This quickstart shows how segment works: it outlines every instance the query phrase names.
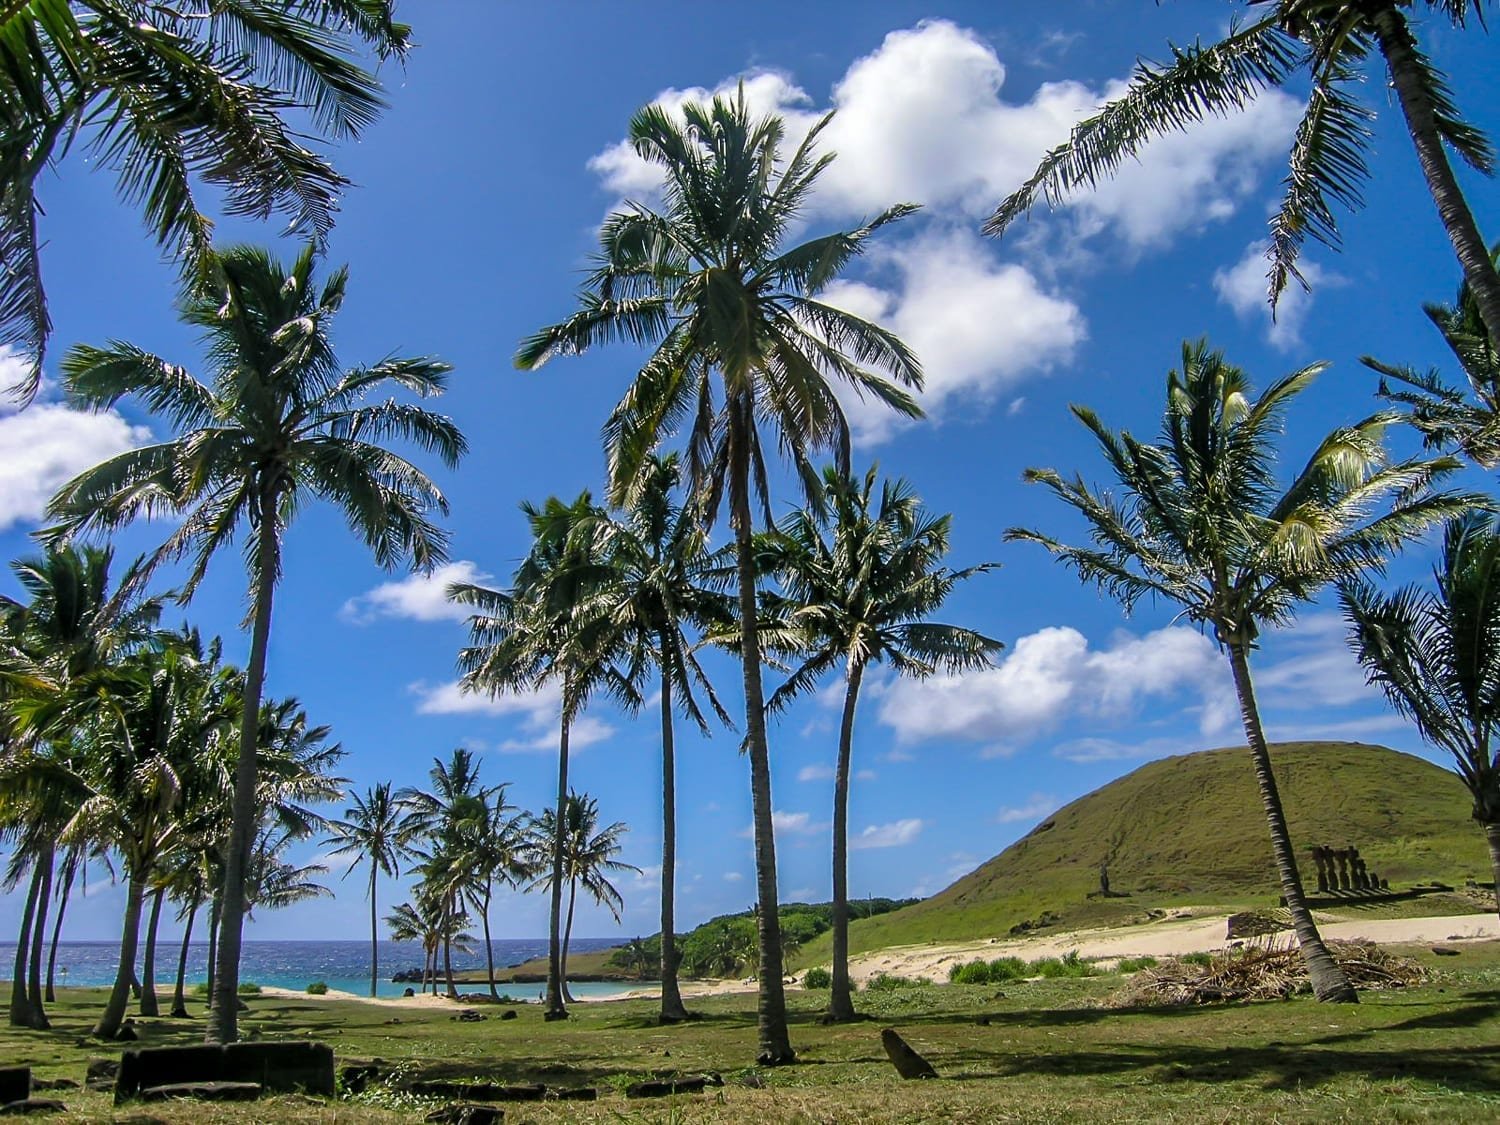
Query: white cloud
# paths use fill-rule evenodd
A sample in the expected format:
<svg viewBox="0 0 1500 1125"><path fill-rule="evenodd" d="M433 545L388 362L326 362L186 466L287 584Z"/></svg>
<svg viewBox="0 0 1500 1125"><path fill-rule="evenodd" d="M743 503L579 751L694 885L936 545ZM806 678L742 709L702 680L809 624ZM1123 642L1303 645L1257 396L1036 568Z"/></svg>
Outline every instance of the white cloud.
<svg viewBox="0 0 1500 1125"><path fill-rule="evenodd" d="M493 748L501 753L526 753L550 751L557 749L559 733L557 727L561 702L560 687L552 683L534 691L496 695L463 692L456 680L433 685L419 681L410 685L408 690L417 697L417 713L432 715L477 715L495 718L516 717L521 721L526 736L502 741ZM570 751L577 751L608 739L615 729L597 716L585 714L575 720L570 730Z"/></svg>
<svg viewBox="0 0 1500 1125"><path fill-rule="evenodd" d="M997 823L1006 824L1035 821L1055 810L1058 806L1057 798L1051 794L1033 793L1023 805L1003 807L999 810L994 818Z"/></svg>
<svg viewBox="0 0 1500 1125"><path fill-rule="evenodd" d="M358 624L365 624L384 617L408 619L425 622L442 621L464 621L473 613L472 607L451 602L447 596L448 587L455 583L484 583L493 578L471 561L460 560L434 568L429 574L417 573L396 581L387 582L345 602L340 612L342 619Z"/></svg>
<svg viewBox="0 0 1500 1125"><path fill-rule="evenodd" d="M123 451L146 443L152 438L149 428L130 424L114 410L97 413L78 411L60 403L39 401L22 410L6 397L0 395L0 530L42 520L47 504L57 489L81 472ZM0 346L0 390L15 384L24 374L28 365L9 349Z"/></svg>
<svg viewBox="0 0 1500 1125"><path fill-rule="evenodd" d="M923 820L916 818L908 818L881 825L869 825L849 840L849 849L856 850L886 848L902 846L912 843L918 836L924 826Z"/></svg>
<svg viewBox="0 0 1500 1125"><path fill-rule="evenodd" d="M1349 648L1346 639L1347 627L1341 616L1335 613L1318 613L1305 616L1287 629L1275 634L1276 651L1287 655L1271 662L1252 666L1256 694L1265 704L1292 709L1321 709L1345 707L1361 703L1384 703L1380 689L1367 685L1365 672Z"/></svg>
<svg viewBox="0 0 1500 1125"><path fill-rule="evenodd" d="M806 812L788 812L774 809L771 816L775 833L793 836L807 836L819 834L828 828L827 824L813 821L810 814ZM753 823L738 834L743 838L753 838L754 828Z"/></svg>
<svg viewBox="0 0 1500 1125"><path fill-rule="evenodd" d="M865 781L872 781L876 780L878 775L875 771L867 769L856 770L854 776L856 780Z"/></svg>
<svg viewBox="0 0 1500 1125"><path fill-rule="evenodd" d="M722 877L725 882L733 883L737 883L742 881L744 877L742 873L735 871L724 872Z"/></svg>
<svg viewBox="0 0 1500 1125"><path fill-rule="evenodd" d="M970 231L932 230L917 237L881 248L874 257L878 265L892 267L900 286L890 290L859 282L837 282L824 293L824 300L891 329L909 345L922 362L926 381L918 399L928 416L941 419L954 402L987 406L1025 380L1067 360L1087 335L1083 315L1073 302L1046 290L1026 268L998 260L995 249ZM868 444L888 438L903 423L888 407L872 398L860 399L851 390L840 395L859 441Z"/></svg>
<svg viewBox="0 0 1500 1125"><path fill-rule="evenodd" d="M810 765L802 768L798 773L797 778L798 782L812 782L833 779L834 771L831 767L824 765Z"/></svg>
<svg viewBox="0 0 1500 1125"><path fill-rule="evenodd" d="M1200 722L1219 722L1224 710L1218 703L1227 689L1227 673L1213 644L1195 630L1173 626L1141 636L1121 635L1109 649L1092 649L1084 635L1069 627L1048 627L1020 638L999 665L964 675L938 675L925 680L899 679L883 699L878 718L896 731L898 741L906 743L951 737L989 743L991 754L1002 754L1023 740L1050 728L1063 718L1118 718L1130 714L1142 701L1192 693L1200 704Z"/></svg>
<svg viewBox="0 0 1500 1125"><path fill-rule="evenodd" d="M1080 764L1103 762L1138 760L1143 761L1184 754L1207 748L1201 741L1166 738L1153 738L1131 743L1103 737L1093 737L1070 740L1053 747L1053 757Z"/></svg>
<svg viewBox="0 0 1500 1125"><path fill-rule="evenodd" d="M1287 351L1301 345L1301 329L1312 306L1312 295L1293 279L1281 295L1274 317L1268 301L1267 258L1268 241L1260 240L1249 244L1241 258L1234 265L1215 271L1213 283L1216 294L1244 321L1264 321L1267 340L1280 351ZM1314 262L1304 261L1298 266L1311 287L1338 281L1335 275L1328 275Z"/></svg>

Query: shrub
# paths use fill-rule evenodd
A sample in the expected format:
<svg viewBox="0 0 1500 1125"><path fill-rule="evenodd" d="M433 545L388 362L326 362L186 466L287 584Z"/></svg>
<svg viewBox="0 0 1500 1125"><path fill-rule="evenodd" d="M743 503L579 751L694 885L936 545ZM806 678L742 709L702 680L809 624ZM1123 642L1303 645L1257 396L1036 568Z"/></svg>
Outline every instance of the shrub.
<svg viewBox="0 0 1500 1125"><path fill-rule="evenodd" d="M1117 963L1116 971L1122 973L1133 973L1155 966L1158 962L1155 957L1147 955L1136 958L1123 958Z"/></svg>
<svg viewBox="0 0 1500 1125"><path fill-rule="evenodd" d="M1095 975L1096 971L1092 964L1081 959L1077 950L1071 950L1061 958L1046 958L1033 962L1029 968L1034 973L1048 979L1089 977Z"/></svg>
<svg viewBox="0 0 1500 1125"><path fill-rule="evenodd" d="M1004 983L1024 979L1027 975L1027 967L1024 961L1018 957L1008 956L995 959L989 963L989 983Z"/></svg>
<svg viewBox="0 0 1500 1125"><path fill-rule="evenodd" d="M949 977L950 983L978 985L990 983L990 966L982 960L975 960L967 963L954 965L950 971Z"/></svg>
<svg viewBox="0 0 1500 1125"><path fill-rule="evenodd" d="M1182 963L1205 967L1211 964L1213 959L1211 953L1200 951L1190 953L1183 955L1179 958Z"/></svg>
<svg viewBox="0 0 1500 1125"><path fill-rule="evenodd" d="M237 988L238 995L258 995L262 993L262 988L258 983L250 982L240 982Z"/></svg>
<svg viewBox="0 0 1500 1125"><path fill-rule="evenodd" d="M869 979L865 987L867 991L876 992L891 992L907 988L918 987L932 983L925 978L914 979L885 973L881 973Z"/></svg>
<svg viewBox="0 0 1500 1125"><path fill-rule="evenodd" d="M831 974L828 969L821 967L814 967L809 969L804 973L802 982L805 989L824 989L831 988Z"/></svg>
<svg viewBox="0 0 1500 1125"><path fill-rule="evenodd" d="M329 991L329 987L327 983L323 981L316 981L307 986L306 992L311 995L325 995Z"/></svg>

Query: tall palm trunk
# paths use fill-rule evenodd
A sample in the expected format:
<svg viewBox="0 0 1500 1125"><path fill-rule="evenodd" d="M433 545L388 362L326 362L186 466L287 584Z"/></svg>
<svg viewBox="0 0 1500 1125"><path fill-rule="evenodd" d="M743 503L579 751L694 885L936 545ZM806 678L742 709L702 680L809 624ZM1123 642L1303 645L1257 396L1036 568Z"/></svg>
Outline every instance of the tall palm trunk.
<svg viewBox="0 0 1500 1125"><path fill-rule="evenodd" d="M185 978L191 938L196 914L199 908L199 902L195 899L191 902L186 919L182 941L180 947L171 1013L171 1018L187 1018L188 1014L185 1004Z"/></svg>
<svg viewBox="0 0 1500 1125"><path fill-rule="evenodd" d="M42 956L44 947L47 915L50 903L55 854L55 846L49 842L38 857L41 874L41 881L38 891L28 960L27 991L28 1004L31 1008L31 1027L40 1030L47 1030L51 1026L45 1012L42 982Z"/></svg>
<svg viewBox="0 0 1500 1125"><path fill-rule="evenodd" d="M377 865L372 855L369 893L370 903L371 936L372 952L370 995L374 999L377 995L378 973L378 916L376 900L377 889L376 885Z"/></svg>
<svg viewBox="0 0 1500 1125"><path fill-rule="evenodd" d="M166 892L165 886L160 886L154 892L151 909L147 925L147 933L142 966L139 1011L142 1016L159 1017L159 1005L155 985L155 960L158 930L162 907Z"/></svg>
<svg viewBox="0 0 1500 1125"><path fill-rule="evenodd" d="M261 498L256 549L257 558L255 603L250 656L246 670L242 721L232 807L232 818L224 874L223 897L213 990L213 1007L205 1038L210 1042L229 1043L237 1039L239 965L245 909L245 886L256 824L257 750L259 717L279 555L276 494L274 488L266 487Z"/></svg>
<svg viewBox="0 0 1500 1125"><path fill-rule="evenodd" d="M54 983L57 953L64 916L80 860L74 859L65 863L63 888L58 899L58 907L54 923L48 956L45 989L45 1000L49 1003L56 1003Z"/></svg>
<svg viewBox="0 0 1500 1125"><path fill-rule="evenodd" d="M831 991L828 1015L833 1021L846 1022L856 1018L850 985L848 940L849 910L847 869L848 859L848 813L853 727L864 666L862 662L851 660L848 667L835 777L832 852L832 958Z"/></svg>
<svg viewBox="0 0 1500 1125"><path fill-rule="evenodd" d="M1489 849L1492 865L1492 873L1497 912L1500 913L1500 821L1491 821L1483 825Z"/></svg>
<svg viewBox="0 0 1500 1125"><path fill-rule="evenodd" d="M746 744L750 763L757 890L757 925L759 957L757 1014L758 1060L762 1065L779 1065L796 1061L787 1031L783 974L784 962L780 928L770 772L757 620L755 567L752 546L748 429L751 406L742 393L729 403L729 484L731 519L735 541L743 683L746 707Z"/></svg>
<svg viewBox="0 0 1500 1125"><path fill-rule="evenodd" d="M660 1023L675 1023L688 1018L678 985L674 911L676 831L675 800L675 754L672 703L671 649L667 629L663 628L658 638L661 670L661 708L663 787L663 820L660 940Z"/></svg>
<svg viewBox="0 0 1500 1125"><path fill-rule="evenodd" d="M442 945L446 986L446 994L449 999L454 1000L459 999L454 980L451 955L452 935L455 916L451 900L444 906L445 924Z"/></svg>
<svg viewBox="0 0 1500 1125"><path fill-rule="evenodd" d="M1387 0L1372 13L1372 22L1424 176L1441 221L1449 237L1490 338L1500 342L1500 276L1479 231L1472 212L1458 184L1436 125L1434 113L1416 59L1416 44L1407 21L1392 0Z"/></svg>
<svg viewBox="0 0 1500 1125"><path fill-rule="evenodd" d="M485 883L485 890L481 910L481 915L486 953L487 977L490 995L495 1000L499 1001L499 994L496 987L493 950L490 925L489 912L491 897L491 886L488 877Z"/></svg>
<svg viewBox="0 0 1500 1125"><path fill-rule="evenodd" d="M1343 1003L1358 1003L1357 994L1323 942L1307 905L1254 695L1247 655L1248 642L1234 638L1227 646L1246 737L1252 756L1263 807L1271 834L1272 849L1282 889L1314 992L1319 1000Z"/></svg>
<svg viewBox="0 0 1500 1125"><path fill-rule="evenodd" d="M577 884L576 880L570 880L570 890L568 907L561 951L561 985L563 997L567 1003L576 1003L568 987L566 964L574 917Z"/></svg>
<svg viewBox="0 0 1500 1125"><path fill-rule="evenodd" d="M9 1018L10 1027L31 1028L34 1011L27 996L26 984L27 956L29 952L41 876L40 865L34 862L26 903L23 910L21 929L18 937L14 963Z"/></svg>
<svg viewBox="0 0 1500 1125"><path fill-rule="evenodd" d="M218 944L222 911L222 889L216 890L210 904L209 917L209 937L207 955L206 982L209 1010L213 1009L215 993L215 978Z"/></svg>
<svg viewBox="0 0 1500 1125"><path fill-rule="evenodd" d="M129 876L126 909L116 978L105 1009L91 1034L101 1039L114 1039L121 1028L130 996L145 892L144 879L132 870Z"/></svg>
<svg viewBox="0 0 1500 1125"><path fill-rule="evenodd" d="M563 695L563 712L560 731L557 802L555 807L553 853L553 874L551 886L549 933L549 959L544 1018L549 1021L568 1018L563 996L561 943L561 913L564 848L563 829L567 798L571 693L565 676Z"/></svg>

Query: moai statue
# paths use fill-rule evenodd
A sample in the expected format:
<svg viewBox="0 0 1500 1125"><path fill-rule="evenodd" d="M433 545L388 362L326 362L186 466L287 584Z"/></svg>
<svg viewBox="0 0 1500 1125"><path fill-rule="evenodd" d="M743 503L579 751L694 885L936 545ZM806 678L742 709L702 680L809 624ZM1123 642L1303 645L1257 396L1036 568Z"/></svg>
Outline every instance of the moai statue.
<svg viewBox="0 0 1500 1125"><path fill-rule="evenodd" d="M1110 897L1110 884L1107 863L1101 863L1099 870L1099 874L1100 896L1106 898Z"/></svg>
<svg viewBox="0 0 1500 1125"><path fill-rule="evenodd" d="M1365 861L1360 856L1357 848L1350 847L1350 864L1352 871L1353 886L1355 890L1369 890Z"/></svg>
<svg viewBox="0 0 1500 1125"><path fill-rule="evenodd" d="M1327 848L1316 844L1312 849L1312 855L1316 870L1317 888L1319 893L1328 893L1328 873Z"/></svg>
<svg viewBox="0 0 1500 1125"><path fill-rule="evenodd" d="M1338 890L1345 891L1351 889L1351 885L1349 867L1350 849L1338 849L1333 853L1338 867L1337 876Z"/></svg>

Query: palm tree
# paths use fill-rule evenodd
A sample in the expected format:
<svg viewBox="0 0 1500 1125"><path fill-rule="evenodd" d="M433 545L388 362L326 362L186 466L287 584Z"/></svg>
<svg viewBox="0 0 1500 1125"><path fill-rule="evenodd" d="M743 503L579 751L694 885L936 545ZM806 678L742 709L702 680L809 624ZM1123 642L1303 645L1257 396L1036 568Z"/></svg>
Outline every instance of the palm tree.
<svg viewBox="0 0 1500 1125"><path fill-rule="evenodd" d="M955 572L940 564L947 552L951 516L930 516L904 480L886 481L876 497L877 468L870 468L860 483L827 468L823 479L828 511L804 508L794 512L762 542L761 567L777 577L782 591L765 599L772 618L784 624L772 644L801 657L800 663L768 702L768 711L775 712L797 695L812 690L825 673L843 666L845 689L835 774L833 821L832 918L833 969L829 1016L837 1022L856 1019L848 971L848 813L854 721L863 676L870 665L888 661L899 674L926 677L941 669L955 673L984 667L1003 645L972 630L928 621L960 581L993 568L989 562Z"/></svg>
<svg viewBox="0 0 1500 1125"><path fill-rule="evenodd" d="M1003 201L985 223L985 232L998 236L1040 199L1055 203L1109 175L1153 139L1247 107L1263 91L1310 80L1312 86L1290 150L1283 200L1270 222L1269 291L1273 306L1291 277L1306 287L1296 262L1307 235L1335 249L1340 243L1334 207L1360 207L1374 112L1359 95L1365 60L1378 52L1401 110L1429 192L1491 336L1500 340L1500 279L1449 161L1448 149L1482 174L1495 171L1495 151L1485 134L1462 117L1443 74L1420 47L1409 12L1416 0L1249 0L1265 14L1243 25L1235 23L1223 39L1209 46L1172 47L1172 61L1163 67L1142 63L1123 94L1074 127L1067 141L1051 150L1023 186ZM1423 0L1427 12L1459 29L1485 24L1484 5L1477 0ZM1386 81L1371 84L1384 91Z"/></svg>
<svg viewBox="0 0 1500 1125"><path fill-rule="evenodd" d="M1408 366L1393 366L1367 356L1361 362L1381 374L1380 395L1407 408L1409 420L1422 434L1429 449L1457 448L1468 458L1490 471L1500 465L1500 348L1482 320L1473 289L1466 280L1460 286L1454 304L1424 303L1424 311L1456 358L1466 378L1474 402L1443 380L1436 370L1421 373ZM1500 245L1492 254L1492 260L1500 260ZM1387 380L1394 380L1399 386L1393 389Z"/></svg>
<svg viewBox="0 0 1500 1125"><path fill-rule="evenodd" d="M202 329L214 374L210 383L129 344L75 347L62 364L68 391L85 406L100 410L133 393L182 431L175 439L126 452L88 470L63 487L50 506L63 536L123 526L138 517L177 512L183 520L152 561L193 556L182 596L191 596L214 554L248 524L251 638L225 876L211 1037L226 1042L236 1039L236 997L247 864L255 830L256 740L275 586L283 565L281 536L295 512L314 496L332 502L385 568L407 559L425 568L444 560L447 535L430 520L432 511L446 512L446 500L426 474L380 444L392 438L404 438L453 467L466 449L464 438L449 419L395 399L364 405L370 393L391 385L425 396L442 392L449 366L431 358L393 358L341 373L328 332L344 299L348 270L336 269L319 291L314 285L314 248L308 245L288 268L258 247L233 247L218 258L226 285L212 297L190 287L183 290L183 320Z"/></svg>
<svg viewBox="0 0 1500 1125"><path fill-rule="evenodd" d="M1340 586L1341 601L1350 624L1354 649L1371 682L1379 684L1396 710L1413 721L1424 739L1450 755L1473 800L1472 816L1485 832L1492 860L1497 912L1500 908L1500 761L1492 741L1500 719L1500 520L1491 512L1471 512L1448 523L1442 557L1435 571L1435 591L1410 585L1390 594L1381 594L1367 581L1349 581Z"/></svg>
<svg viewBox="0 0 1500 1125"><path fill-rule="evenodd" d="M379 976L378 951L377 877L382 874L393 879L400 876L400 862L405 853L399 837L401 810L393 796L390 782L382 782L371 787L363 796L355 793L343 819L332 823L328 843L332 845L331 856L352 855L353 861L345 872L345 878L361 861L368 860L370 870L368 893L371 916L371 996L376 997Z"/></svg>
<svg viewBox="0 0 1500 1125"><path fill-rule="evenodd" d="M1044 485L1088 521L1094 547L1067 546L1036 531L1012 528L1006 538L1035 541L1129 608L1143 595L1179 604L1186 618L1209 630L1227 654L1271 839L1279 879L1315 993L1320 1000L1356 1002L1356 994L1324 946L1306 903L1251 680L1249 655L1265 625L1285 625L1324 585L1383 567L1386 558L1422 530L1468 507L1472 498L1430 492L1433 482L1457 468L1452 459L1387 461L1382 433L1397 417L1385 412L1331 432L1284 491L1277 484L1273 435L1290 400L1308 386L1325 365L1315 364L1285 376L1255 399L1245 374L1202 341L1183 344L1181 371L1170 371L1160 444L1150 445L1108 430L1090 409L1074 405L1073 412L1096 438L1124 495L1101 492L1048 468L1027 470L1027 480Z"/></svg>
<svg viewBox="0 0 1500 1125"><path fill-rule="evenodd" d="M738 96L685 106L681 124L658 105L639 110L629 126L633 148L665 174L663 210L636 205L609 217L601 231L600 261L580 298L581 311L522 342L516 365L532 370L551 358L619 339L655 348L606 424L612 502L624 502L639 487L643 461L669 432L691 418L686 461L691 488L706 518L712 518L727 490L735 550L746 717L745 746L750 764L759 911L758 1037L761 1061L774 1065L795 1060L786 1029L769 764L755 601L752 494L769 507L763 426L769 428L809 489L817 490L810 455L828 449L847 471L849 436L846 416L832 389L836 382L915 418L921 410L903 387L921 389L919 362L893 334L816 298L864 250L873 231L914 211L910 205L894 206L857 230L833 233L784 247L831 155L813 156L826 119L814 126L786 162L781 161L784 122L773 116L752 121L742 90ZM871 365L892 373L894 383L870 369Z"/></svg>
<svg viewBox="0 0 1500 1125"><path fill-rule="evenodd" d="M639 691L617 664L625 650L626 635L611 611L615 602L609 588L618 572L604 551L609 538L603 533L607 518L585 491L570 505L552 496L539 508L528 503L521 506L532 528L533 545L514 575L509 593L471 584L455 584L448 589L450 598L477 610L470 620L470 645L459 653L463 690L494 694L537 690L557 683L560 697L558 804L565 803L568 793L569 740L572 724L593 696L602 690L630 709L640 706ZM564 858L561 835L553 840L549 934L549 962L545 1019L566 1019L562 973L561 894Z"/></svg>
<svg viewBox="0 0 1500 1125"><path fill-rule="evenodd" d="M610 553L617 571L609 588L616 600L613 615L626 632L630 650L630 679L639 681L648 665L655 665L659 675L663 778L663 830L661 879L660 1022L673 1023L687 1018L678 983L674 901L676 834L674 704L706 735L711 730L694 694L695 683L722 724L733 725L698 662L685 628L726 628L733 622L734 600L719 590L717 559L706 548L706 537L691 507L680 507L672 497L681 475L676 453L663 458L653 455L643 460L641 482L621 518L609 523Z"/></svg>
<svg viewBox="0 0 1500 1125"><path fill-rule="evenodd" d="M468 873L464 894L481 919L486 956L488 986L493 999L500 999L496 988L493 946L490 925L490 909L496 882L512 886L535 876L536 871L529 853L524 825L530 814L520 813L505 800L507 785L501 784L481 791L474 815L467 817L458 824L456 847L462 868Z"/></svg>
<svg viewBox="0 0 1500 1125"><path fill-rule="evenodd" d="M35 361L25 389L35 392L50 326L40 267L37 184L81 135L98 164L118 172L118 195L137 208L160 246L181 262L186 276L205 280L214 274L210 220L195 194L195 180L223 190L226 213L267 218L279 212L297 229L324 240L347 180L308 145L308 130L331 140L357 139L383 109L379 82L355 61L368 48L384 58L405 56L410 29L393 21L392 0L348 0L275 6L178 0L143 5L132 0L19 0L0 12L0 39L6 43L6 78L0 93L0 344L17 345Z"/></svg>
<svg viewBox="0 0 1500 1125"><path fill-rule="evenodd" d="M622 849L621 840L629 826L618 821L600 830L597 798L569 791L560 828L554 809L546 809L536 823L534 833L538 850L554 850L560 840L564 856L563 877L568 886L568 904L562 945L560 974L564 999L574 1003L566 985L566 960L571 937L577 893L580 884L595 903L608 909L616 923L620 922L623 899L606 875L629 872L640 874L639 868L615 859ZM554 875L550 872L538 879L538 885L552 888Z"/></svg>

